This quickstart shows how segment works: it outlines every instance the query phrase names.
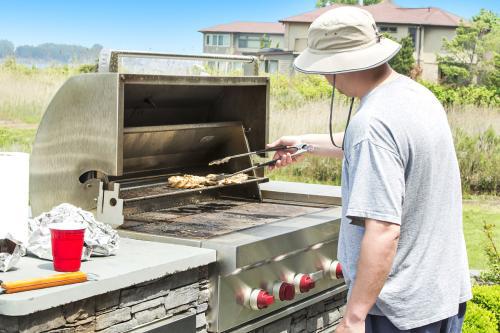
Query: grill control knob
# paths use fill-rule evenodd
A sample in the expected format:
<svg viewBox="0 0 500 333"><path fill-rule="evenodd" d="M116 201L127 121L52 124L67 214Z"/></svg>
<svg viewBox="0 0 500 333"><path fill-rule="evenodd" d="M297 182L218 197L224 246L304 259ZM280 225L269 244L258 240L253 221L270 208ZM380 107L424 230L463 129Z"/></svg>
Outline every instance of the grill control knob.
<svg viewBox="0 0 500 333"><path fill-rule="evenodd" d="M275 299L279 299L281 301L289 301L294 299L295 295L295 288L292 284L284 282L276 282L273 286L273 295Z"/></svg>
<svg viewBox="0 0 500 333"><path fill-rule="evenodd" d="M251 291L249 303L251 309L254 310L260 310L266 308L274 303L274 296L271 295L267 292L263 290L259 289L255 289Z"/></svg>
<svg viewBox="0 0 500 333"><path fill-rule="evenodd" d="M315 287L315 282L313 278L308 274L298 274L294 277L294 281L295 291L298 293L304 293L308 292Z"/></svg>
<svg viewBox="0 0 500 333"><path fill-rule="evenodd" d="M343 279L343 275L341 263L335 260L330 264L329 271L328 269L331 278L334 279Z"/></svg>

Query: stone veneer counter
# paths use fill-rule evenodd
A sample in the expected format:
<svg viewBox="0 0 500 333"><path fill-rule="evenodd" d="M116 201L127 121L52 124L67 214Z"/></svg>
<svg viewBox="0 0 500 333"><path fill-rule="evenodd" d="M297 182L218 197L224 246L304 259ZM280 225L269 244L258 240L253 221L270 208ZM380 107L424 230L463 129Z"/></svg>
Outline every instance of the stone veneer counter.
<svg viewBox="0 0 500 333"><path fill-rule="evenodd" d="M6 294L0 295L0 315L11 316L22 316L74 302L94 296L100 295L164 277L173 274L208 265L216 261L216 251L214 250L122 238L117 255L108 257L92 257L90 261L82 262L81 272L98 274L99 279L94 281L12 294ZM53 269L52 262L29 257L22 257L17 269L4 273L0 273L0 280L9 281L39 277L57 274Z"/></svg>

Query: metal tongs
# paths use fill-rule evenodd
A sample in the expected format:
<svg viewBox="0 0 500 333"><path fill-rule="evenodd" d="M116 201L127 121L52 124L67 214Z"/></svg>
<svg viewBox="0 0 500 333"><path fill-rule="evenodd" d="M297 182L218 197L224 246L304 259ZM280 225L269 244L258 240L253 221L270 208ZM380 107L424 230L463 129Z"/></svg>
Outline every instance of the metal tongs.
<svg viewBox="0 0 500 333"><path fill-rule="evenodd" d="M307 152L311 152L313 150L313 146L306 144L298 144L289 146L285 145L281 145L273 147L251 152L234 155L225 157L221 159L216 160L209 162L209 165L217 165L225 163L232 159L247 156L269 152L281 150L297 150L291 156L292 158L303 154ZM236 172L232 174L226 175L217 175L221 177L226 178L236 175L244 173L264 167L268 166L272 166L276 164L280 159L275 159L264 162L258 163L253 166Z"/></svg>

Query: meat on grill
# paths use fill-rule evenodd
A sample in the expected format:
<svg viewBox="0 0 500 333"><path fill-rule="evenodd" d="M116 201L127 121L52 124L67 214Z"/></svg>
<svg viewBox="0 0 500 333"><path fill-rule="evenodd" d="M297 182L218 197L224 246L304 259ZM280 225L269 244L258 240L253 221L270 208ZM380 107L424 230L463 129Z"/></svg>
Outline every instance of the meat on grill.
<svg viewBox="0 0 500 333"><path fill-rule="evenodd" d="M207 186L222 185L240 184L248 179L248 174L239 174L229 177L218 180L218 176L214 174L209 174L205 177L201 176L189 175L187 174L182 176L172 176L168 178L168 185L171 187L181 189L185 189L202 188Z"/></svg>

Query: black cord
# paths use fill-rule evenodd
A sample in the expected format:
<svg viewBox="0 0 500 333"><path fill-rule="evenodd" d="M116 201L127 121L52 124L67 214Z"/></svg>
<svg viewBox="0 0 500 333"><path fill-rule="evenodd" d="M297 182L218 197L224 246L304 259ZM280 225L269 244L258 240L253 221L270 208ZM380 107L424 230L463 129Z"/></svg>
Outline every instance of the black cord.
<svg viewBox="0 0 500 333"><path fill-rule="evenodd" d="M342 140L342 144L343 145L339 146L335 143L333 136L333 108L335 92L336 75L334 73L333 80L333 85L331 101L330 106L329 127L329 132L331 141L333 145L334 146L340 149L344 150L344 144L345 140ZM352 97L351 100L349 109L348 116L344 132L344 136L345 136L350 120L354 101L354 97Z"/></svg>
<svg viewBox="0 0 500 333"><path fill-rule="evenodd" d="M333 136L333 128L332 130L333 122L333 103L334 105L335 90L336 76L334 73L333 77L332 92L330 107L329 124L329 133L331 141L333 145L334 146L340 149L343 149L343 147L338 146L335 142Z"/></svg>
<svg viewBox="0 0 500 333"><path fill-rule="evenodd" d="M346 125L344 131L344 139L346 138L345 137L350 120L353 106L354 101L354 97L351 98L351 100L348 115ZM342 142L342 150L344 150L344 142L346 141L344 140Z"/></svg>

